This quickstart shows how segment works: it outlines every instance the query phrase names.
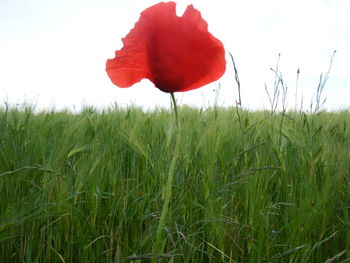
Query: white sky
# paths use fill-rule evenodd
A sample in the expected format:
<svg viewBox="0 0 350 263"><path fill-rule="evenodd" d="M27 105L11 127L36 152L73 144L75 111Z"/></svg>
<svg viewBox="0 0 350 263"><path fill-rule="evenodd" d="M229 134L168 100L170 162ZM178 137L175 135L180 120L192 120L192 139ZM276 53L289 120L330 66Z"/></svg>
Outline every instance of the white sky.
<svg viewBox="0 0 350 263"><path fill-rule="evenodd" d="M141 11L160 1L132 0L0 0L0 103L6 101L12 104L21 104L25 101L36 104L38 108L62 108L79 109L83 104L104 107L117 103L122 106L134 104L149 108L170 105L169 95L158 90L147 79L130 88L120 89L111 83L105 71L105 60L114 57L114 52L122 47L121 38L128 33L138 19ZM304 105L310 106L311 97L316 91L320 74L327 71L333 50L337 50L330 77L324 91L327 101L324 108L331 110L350 107L350 0L234 0L178 0L178 13L182 12L188 4L193 3L194 7L201 11L203 18L209 23L209 31L223 42L227 52L231 52L235 59L241 81L242 103L244 108L255 109L270 108L264 87L265 83L272 89L274 73L269 69L275 66L278 54L281 53L280 68L285 82L289 88L288 104L293 107L297 68L301 68L298 89L300 98L302 92ZM175 93L179 102L202 107L206 107L214 104L216 96L215 88L221 83L218 105L234 105L238 98L232 64L227 55L227 71L220 81L197 90L183 93Z"/></svg>

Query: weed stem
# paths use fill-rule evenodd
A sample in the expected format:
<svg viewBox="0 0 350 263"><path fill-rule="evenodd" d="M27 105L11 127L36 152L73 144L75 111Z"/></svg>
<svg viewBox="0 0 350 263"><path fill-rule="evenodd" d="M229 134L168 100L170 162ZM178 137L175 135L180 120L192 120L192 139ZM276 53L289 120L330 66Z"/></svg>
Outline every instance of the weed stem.
<svg viewBox="0 0 350 263"><path fill-rule="evenodd" d="M175 169L179 154L180 138L181 140L180 130L180 126L178 117L178 113L176 101L173 93L171 93L171 97L175 114L176 122L176 135L175 149L172 156L171 162L168 173L167 180L165 187L165 191L164 202L162 209L160 220L157 231L156 240L155 246L153 250L153 254L152 263L156 263L158 258L159 254L163 252L164 246L166 243L166 241L162 242L162 238L163 230L164 229L169 208L169 204L172 193L173 180L175 172Z"/></svg>

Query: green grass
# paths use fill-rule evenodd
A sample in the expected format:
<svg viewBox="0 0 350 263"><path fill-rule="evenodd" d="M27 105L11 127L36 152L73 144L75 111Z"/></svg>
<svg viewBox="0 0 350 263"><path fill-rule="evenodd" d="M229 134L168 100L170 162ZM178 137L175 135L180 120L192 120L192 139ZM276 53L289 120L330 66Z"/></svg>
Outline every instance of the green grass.
<svg viewBox="0 0 350 263"><path fill-rule="evenodd" d="M316 114L294 113L249 112L218 108L202 110L183 107L178 110L181 126L181 143L178 150L171 197L161 243L166 257L163 262L350 262L350 111L332 113L322 112ZM34 113L31 109L20 110L3 108L0 113L0 262L127 262L129 256L152 255L164 199L164 189L175 149L178 132L173 114L167 110L142 111L136 108L107 110L100 112L88 107L78 115L65 112Z"/></svg>

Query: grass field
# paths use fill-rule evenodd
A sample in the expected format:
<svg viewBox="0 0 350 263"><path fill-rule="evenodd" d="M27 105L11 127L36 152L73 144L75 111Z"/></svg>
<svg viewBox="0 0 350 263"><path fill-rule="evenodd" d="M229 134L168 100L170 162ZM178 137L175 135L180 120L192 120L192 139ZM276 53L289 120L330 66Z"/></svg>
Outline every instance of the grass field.
<svg viewBox="0 0 350 263"><path fill-rule="evenodd" d="M90 107L77 114L58 112L35 113L29 108L21 110L1 108L0 118L0 262L146 262L154 250L159 223L165 199L165 187L169 173L173 172L172 190L169 207L161 234L159 260L166 262L350 262L350 111L332 113L322 112L314 114L295 112L280 113L268 111L248 112L235 108L230 109L216 108L204 110L181 107L179 111L179 128L171 111L159 110L144 112L137 108L121 109L116 108L99 112Z"/></svg>

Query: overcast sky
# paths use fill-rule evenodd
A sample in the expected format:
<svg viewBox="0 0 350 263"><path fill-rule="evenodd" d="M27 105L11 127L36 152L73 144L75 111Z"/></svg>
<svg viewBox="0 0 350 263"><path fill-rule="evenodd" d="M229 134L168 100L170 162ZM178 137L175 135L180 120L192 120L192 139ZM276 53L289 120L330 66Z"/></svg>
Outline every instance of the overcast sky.
<svg viewBox="0 0 350 263"><path fill-rule="evenodd" d="M160 1L132 0L0 0L0 95L1 103L21 104L25 101L36 105L40 108L62 108L79 109L83 105L93 105L97 107L107 107L115 102L122 106L134 104L147 108L168 106L170 102L169 95L158 90L147 79L127 89L118 88L111 83L105 71L105 60L114 57L114 52L122 47L121 38L125 36L138 20L141 11ZM310 105L311 98L316 91L320 74L327 71L333 51L337 49L329 80L325 87L324 94L327 98L325 109L331 110L350 107L350 25L349 21L350 0L344 0L196 0L190 1L178 0L178 12L180 16L187 5L192 3L202 14L203 18L208 22L210 32L222 41L227 52L231 52L235 59L241 82L243 108L260 109L269 107L265 84L272 90L274 73L269 69L275 66L279 52L280 54L280 69L288 89L288 103L291 107L295 105L296 71L300 68L298 87L298 100L302 98L304 105ZM218 94L217 105L233 106L238 97L231 60L227 57L227 69L225 74L219 81L194 91L175 94L179 102L204 107L214 105Z"/></svg>

